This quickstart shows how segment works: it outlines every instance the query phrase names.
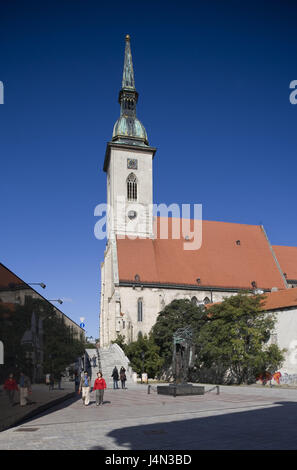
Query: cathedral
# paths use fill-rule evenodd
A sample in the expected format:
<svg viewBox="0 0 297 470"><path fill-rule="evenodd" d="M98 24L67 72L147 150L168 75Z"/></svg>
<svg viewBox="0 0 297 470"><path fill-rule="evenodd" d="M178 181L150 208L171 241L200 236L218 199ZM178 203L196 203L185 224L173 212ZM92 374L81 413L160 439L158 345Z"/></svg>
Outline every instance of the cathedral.
<svg viewBox="0 0 297 470"><path fill-rule="evenodd" d="M272 246L262 225L250 225L200 220L201 247L191 250L191 236L195 230L195 219L185 223L185 219L156 217L153 211L153 161L157 149L150 146L145 128L136 116L138 96L135 86L130 40L127 34L126 39L122 87L119 93L120 115L114 126L111 140L107 144L103 169L107 177L107 243L101 268L100 347L106 347L119 335L124 336L126 342L136 341L139 333L148 334L161 310L174 299L188 299L197 304L217 302L242 290L264 293L286 290L297 286L297 247ZM161 233L165 223L167 230L166 237Z"/></svg>

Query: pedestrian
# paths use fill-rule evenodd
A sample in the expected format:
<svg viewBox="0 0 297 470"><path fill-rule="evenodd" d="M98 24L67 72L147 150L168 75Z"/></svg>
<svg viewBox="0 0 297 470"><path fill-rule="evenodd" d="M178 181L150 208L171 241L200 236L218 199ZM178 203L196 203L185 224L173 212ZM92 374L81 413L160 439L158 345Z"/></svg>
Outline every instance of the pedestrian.
<svg viewBox="0 0 297 470"><path fill-rule="evenodd" d="M31 383L29 377L27 376L22 372L20 372L20 379L19 383L20 391L20 406L23 406L33 403L29 400L28 395L30 392L31 394Z"/></svg>
<svg viewBox="0 0 297 470"><path fill-rule="evenodd" d="M106 389L106 384L105 380L102 375L101 371L100 370L97 374L97 377L94 383L93 391L94 390L96 390L96 405L98 406L103 403L104 389Z"/></svg>
<svg viewBox="0 0 297 470"><path fill-rule="evenodd" d="M91 379L88 374L86 370L81 378L79 388L79 393L83 392L82 393L82 400L84 405L87 406L89 403L90 399L91 383Z"/></svg>
<svg viewBox="0 0 297 470"><path fill-rule="evenodd" d="M58 376L58 387L60 391L62 389L61 386L62 379L64 376L61 372Z"/></svg>
<svg viewBox="0 0 297 470"><path fill-rule="evenodd" d="M96 367L96 357L94 354L92 358L93 363L93 367Z"/></svg>
<svg viewBox="0 0 297 470"><path fill-rule="evenodd" d="M126 369L122 366L120 370L120 377L122 388L123 389L127 388L125 387L125 383L127 379L126 378L126 373L125 375Z"/></svg>
<svg viewBox="0 0 297 470"><path fill-rule="evenodd" d="M13 374L11 373L5 382L3 387L7 394L10 405L13 406L14 404L14 399L15 391L19 391L19 389L16 381L13 377Z"/></svg>
<svg viewBox="0 0 297 470"><path fill-rule="evenodd" d="M75 392L78 392L79 388L80 381L77 370L75 373L75 380L74 378L75 384Z"/></svg>
<svg viewBox="0 0 297 470"><path fill-rule="evenodd" d="M117 367L115 366L112 373L111 377L113 377L113 387L114 389L118 389L119 388L118 385L119 375Z"/></svg>
<svg viewBox="0 0 297 470"><path fill-rule="evenodd" d="M54 388L54 378L53 374L50 374L49 381L49 390L53 390Z"/></svg>

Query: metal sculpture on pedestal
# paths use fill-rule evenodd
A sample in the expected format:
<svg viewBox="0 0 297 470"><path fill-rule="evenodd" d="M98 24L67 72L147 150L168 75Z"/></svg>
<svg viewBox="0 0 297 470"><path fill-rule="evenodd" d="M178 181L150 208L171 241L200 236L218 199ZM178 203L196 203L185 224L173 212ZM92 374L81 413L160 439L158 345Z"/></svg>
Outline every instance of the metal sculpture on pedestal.
<svg viewBox="0 0 297 470"><path fill-rule="evenodd" d="M194 352L193 337L193 333L192 328L188 326L183 328L179 328L173 335L173 359L172 363L173 367L174 382L177 384L182 384L187 382L189 366L190 368L193 364Z"/></svg>
<svg viewBox="0 0 297 470"><path fill-rule="evenodd" d="M190 367L194 365L194 359L195 355L194 351L193 332L190 326L180 328L173 334L173 356L172 363L174 382L166 386L157 386L157 393L162 394L175 396L180 395L203 395L205 390L203 386L198 386L187 383L188 373Z"/></svg>

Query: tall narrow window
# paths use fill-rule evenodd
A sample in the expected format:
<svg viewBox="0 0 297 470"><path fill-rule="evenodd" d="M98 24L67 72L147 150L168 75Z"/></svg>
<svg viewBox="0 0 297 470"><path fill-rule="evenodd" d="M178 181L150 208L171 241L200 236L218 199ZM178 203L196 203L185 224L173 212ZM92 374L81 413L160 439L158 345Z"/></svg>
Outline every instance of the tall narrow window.
<svg viewBox="0 0 297 470"><path fill-rule="evenodd" d="M196 296L193 296L191 300L192 304L196 306L198 305L198 301Z"/></svg>
<svg viewBox="0 0 297 470"><path fill-rule="evenodd" d="M127 199L130 201L136 201L137 199L137 179L135 175L135 174L132 173L128 176L127 181Z"/></svg>
<svg viewBox="0 0 297 470"><path fill-rule="evenodd" d="M143 301L142 299L138 299L137 304L138 318L138 322L142 322L143 320Z"/></svg>

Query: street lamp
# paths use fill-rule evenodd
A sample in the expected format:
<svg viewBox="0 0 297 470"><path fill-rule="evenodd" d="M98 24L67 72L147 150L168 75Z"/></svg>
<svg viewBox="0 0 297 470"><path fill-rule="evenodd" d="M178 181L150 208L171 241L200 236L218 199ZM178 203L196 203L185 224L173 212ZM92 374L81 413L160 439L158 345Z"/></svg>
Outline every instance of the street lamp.
<svg viewBox="0 0 297 470"><path fill-rule="evenodd" d="M59 302L57 303L61 304L64 302L60 299L50 299L47 301L54 302Z"/></svg>
<svg viewBox="0 0 297 470"><path fill-rule="evenodd" d="M42 283L26 283L29 285L38 285L42 287L44 290L46 287L46 285L45 284L41 282Z"/></svg>

